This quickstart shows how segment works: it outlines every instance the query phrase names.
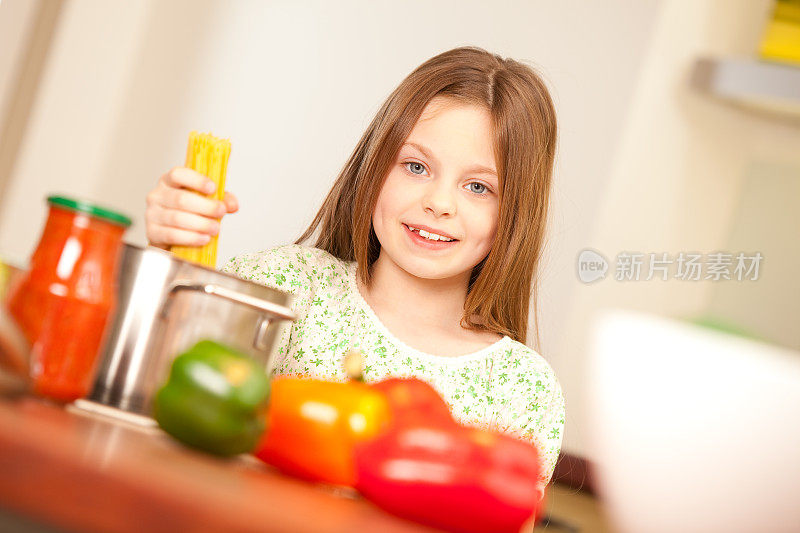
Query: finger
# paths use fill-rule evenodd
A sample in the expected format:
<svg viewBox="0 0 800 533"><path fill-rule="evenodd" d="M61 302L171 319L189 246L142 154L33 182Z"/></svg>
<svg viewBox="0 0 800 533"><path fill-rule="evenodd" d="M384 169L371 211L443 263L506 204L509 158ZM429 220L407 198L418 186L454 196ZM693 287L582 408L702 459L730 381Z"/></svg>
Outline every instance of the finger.
<svg viewBox="0 0 800 533"><path fill-rule="evenodd" d="M211 235L218 235L220 228L220 224L217 220L187 212L174 209L162 208L152 209L150 217L153 223L157 225L176 228Z"/></svg>
<svg viewBox="0 0 800 533"><path fill-rule="evenodd" d="M161 207L171 209L175 209L211 218L218 218L223 216L226 211L226 207L224 203L220 201L210 199L189 191L181 189L168 188L158 195Z"/></svg>
<svg viewBox="0 0 800 533"><path fill-rule="evenodd" d="M194 246L202 246L209 243L211 239L211 235L171 227L161 226L153 226L147 232L152 235L151 243L155 245L171 245Z"/></svg>
<svg viewBox="0 0 800 533"><path fill-rule="evenodd" d="M239 210L239 206L238 199L233 193L226 191L223 201L224 201L228 213L233 213Z"/></svg>
<svg viewBox="0 0 800 533"><path fill-rule="evenodd" d="M175 167L162 176L162 180L165 185L175 188L187 188L205 194L212 194L216 189L216 185L211 179L204 175L191 169L183 167Z"/></svg>

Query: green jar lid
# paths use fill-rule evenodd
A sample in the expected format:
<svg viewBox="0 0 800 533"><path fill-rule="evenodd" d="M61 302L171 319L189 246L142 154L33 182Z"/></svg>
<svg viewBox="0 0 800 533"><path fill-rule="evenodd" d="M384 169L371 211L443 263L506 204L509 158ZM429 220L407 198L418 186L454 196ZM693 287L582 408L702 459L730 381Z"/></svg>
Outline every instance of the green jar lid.
<svg viewBox="0 0 800 533"><path fill-rule="evenodd" d="M47 197L47 202L52 205L87 214L126 227L130 226L132 222L130 218L117 212L83 201L61 196L54 196Z"/></svg>

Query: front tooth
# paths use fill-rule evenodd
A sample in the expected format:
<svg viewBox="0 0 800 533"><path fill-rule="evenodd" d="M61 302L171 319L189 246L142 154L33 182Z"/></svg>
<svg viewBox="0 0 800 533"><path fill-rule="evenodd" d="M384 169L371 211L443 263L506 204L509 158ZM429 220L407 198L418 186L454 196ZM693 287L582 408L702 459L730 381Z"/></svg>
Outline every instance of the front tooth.
<svg viewBox="0 0 800 533"><path fill-rule="evenodd" d="M437 234L430 234L430 239L436 241L440 240L441 237Z"/></svg>
<svg viewBox="0 0 800 533"><path fill-rule="evenodd" d="M430 238L430 233L424 230L420 229L419 231L419 235L425 238Z"/></svg>

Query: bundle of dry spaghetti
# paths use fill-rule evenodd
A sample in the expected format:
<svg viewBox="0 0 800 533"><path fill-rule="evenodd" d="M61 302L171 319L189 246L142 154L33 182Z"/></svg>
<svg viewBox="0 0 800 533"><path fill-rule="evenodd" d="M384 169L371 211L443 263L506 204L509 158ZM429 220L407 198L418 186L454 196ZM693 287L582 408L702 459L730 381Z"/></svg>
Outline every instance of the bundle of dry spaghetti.
<svg viewBox="0 0 800 533"><path fill-rule="evenodd" d="M226 171L232 143L227 139L219 139L209 133L201 134L193 131L190 133L185 166L209 177L217 185L216 192L205 197L221 201L224 196ZM169 249L177 256L212 268L216 267L216 259L218 236L213 236L209 243L201 247L173 246Z"/></svg>

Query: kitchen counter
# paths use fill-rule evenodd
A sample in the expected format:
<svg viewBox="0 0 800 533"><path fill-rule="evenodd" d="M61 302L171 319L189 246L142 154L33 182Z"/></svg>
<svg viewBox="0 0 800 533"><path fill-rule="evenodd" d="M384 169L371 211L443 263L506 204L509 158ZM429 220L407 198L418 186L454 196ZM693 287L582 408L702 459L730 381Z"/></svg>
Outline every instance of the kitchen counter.
<svg viewBox="0 0 800 533"><path fill-rule="evenodd" d="M143 427L69 406L65 407L29 397L0 400L0 507L36 522L72 531L135 532L182 531L229 532L276 531L356 532L360 531L403 532L431 530L385 513L350 490L310 484L281 474L250 456L221 459L188 449L156 428Z"/></svg>

